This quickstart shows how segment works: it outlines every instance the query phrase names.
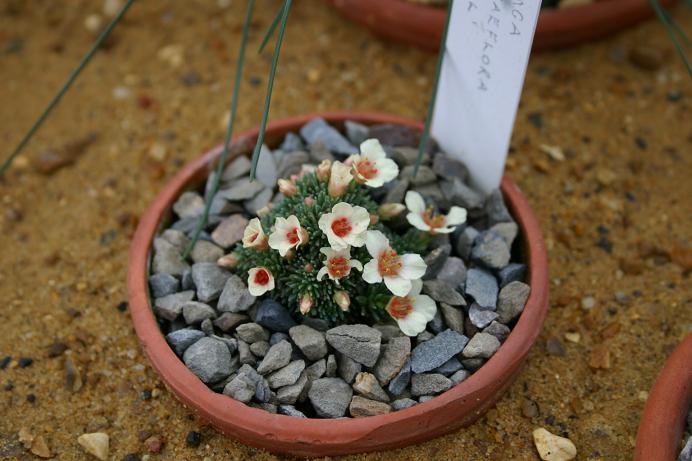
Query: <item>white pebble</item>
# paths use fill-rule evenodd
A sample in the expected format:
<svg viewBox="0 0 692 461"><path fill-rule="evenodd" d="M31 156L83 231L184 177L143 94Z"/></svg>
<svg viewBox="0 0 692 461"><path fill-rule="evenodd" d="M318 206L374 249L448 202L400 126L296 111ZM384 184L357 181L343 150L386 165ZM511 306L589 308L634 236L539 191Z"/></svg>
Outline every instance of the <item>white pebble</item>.
<svg viewBox="0 0 692 461"><path fill-rule="evenodd" d="M545 461L566 461L574 459L577 454L576 448L572 441L566 438L555 435L543 428L539 428L533 431L534 442L541 459Z"/></svg>
<svg viewBox="0 0 692 461"><path fill-rule="evenodd" d="M101 29L103 24L102 17L97 14L91 14L85 18L84 25L87 30L93 33L98 33Z"/></svg>

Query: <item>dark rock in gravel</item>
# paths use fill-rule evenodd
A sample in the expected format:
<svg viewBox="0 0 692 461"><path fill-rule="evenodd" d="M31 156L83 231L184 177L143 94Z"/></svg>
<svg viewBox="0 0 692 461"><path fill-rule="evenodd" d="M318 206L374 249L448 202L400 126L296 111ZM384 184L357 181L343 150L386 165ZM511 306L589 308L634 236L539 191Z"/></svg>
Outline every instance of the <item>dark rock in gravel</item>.
<svg viewBox="0 0 692 461"><path fill-rule="evenodd" d="M355 377L362 369L362 365L354 360L340 353L337 361L338 367L338 373L341 378L346 382L350 384L354 381ZM326 366L325 369L326 372Z"/></svg>
<svg viewBox="0 0 692 461"><path fill-rule="evenodd" d="M223 249L222 249L210 241L200 240L196 242L190 256L194 263L206 262L211 263L216 263L216 261L224 255Z"/></svg>
<svg viewBox="0 0 692 461"><path fill-rule="evenodd" d="M403 203L406 193L410 185L409 181L405 179L396 179L391 182L390 188L382 203Z"/></svg>
<svg viewBox="0 0 692 461"><path fill-rule="evenodd" d="M327 358L326 361L325 376L328 377L336 377L337 373L337 369L338 365L337 366L336 358L334 354L330 354Z"/></svg>
<svg viewBox="0 0 692 461"><path fill-rule="evenodd" d="M389 382L389 386L387 388L391 394L395 396L400 395L405 391L411 381L411 360L407 360L406 362L397 375Z"/></svg>
<svg viewBox="0 0 692 461"><path fill-rule="evenodd" d="M411 368L414 373L423 373L434 369L440 366L457 354L461 352L469 341L467 337L452 330L446 330L433 338L419 345L412 351L411 358Z"/></svg>
<svg viewBox="0 0 692 461"><path fill-rule="evenodd" d="M174 246L180 250L182 250L186 248L190 241L190 240L183 232L173 229L167 229L161 234L160 239L164 240ZM157 243L155 239L155 244Z"/></svg>
<svg viewBox="0 0 692 461"><path fill-rule="evenodd" d="M463 368L461 363L455 356L436 369L432 370L434 373L441 374L445 376L449 376L452 375L458 371Z"/></svg>
<svg viewBox="0 0 692 461"><path fill-rule="evenodd" d="M390 156L399 166L415 165L418 157L418 147L401 146L391 148L391 152ZM421 165L430 165L430 154L424 151L423 156L421 161Z"/></svg>
<svg viewBox="0 0 692 461"><path fill-rule="evenodd" d="M470 372L468 370L462 369L453 374L450 378L451 382L452 380L453 385L457 385L465 380L470 376Z"/></svg>
<svg viewBox="0 0 692 461"><path fill-rule="evenodd" d="M473 268L468 271L466 281L465 290L466 294L472 297L479 306L492 309L494 310L497 304L498 288L497 281L491 273L479 268Z"/></svg>
<svg viewBox="0 0 692 461"><path fill-rule="evenodd" d="M463 287L466 277L466 267L462 259L457 257L452 256L447 258L436 277L437 280L446 283L455 288Z"/></svg>
<svg viewBox="0 0 692 461"><path fill-rule="evenodd" d="M189 431L186 437L186 445L191 448L197 448L201 445L202 437L200 433L195 431Z"/></svg>
<svg viewBox="0 0 692 461"><path fill-rule="evenodd" d="M241 177L243 178L236 179L232 181L230 187L219 191L218 195L223 198L229 201L243 201L248 200L254 197L264 189L265 185L258 181L251 181L249 177Z"/></svg>
<svg viewBox="0 0 692 461"><path fill-rule="evenodd" d="M500 342L504 342L511 332L510 328L503 324L494 320L493 322L482 331L485 333L491 334L497 338Z"/></svg>
<svg viewBox="0 0 692 461"><path fill-rule="evenodd" d="M187 191L182 193L173 205L173 210L180 218L197 217L203 213L205 206L204 200L198 192Z"/></svg>
<svg viewBox="0 0 692 461"><path fill-rule="evenodd" d="M491 230L481 233L476 239L471 251L471 259L480 264L491 269L500 269L508 264L511 256L509 247L502 236Z"/></svg>
<svg viewBox="0 0 692 461"><path fill-rule="evenodd" d="M432 320L427 323L426 328L435 334L437 334L446 329L445 322L439 309L437 309Z"/></svg>
<svg viewBox="0 0 692 461"><path fill-rule="evenodd" d="M266 356L270 347L269 343L266 341L261 341L250 344L250 350L255 357L262 358Z"/></svg>
<svg viewBox="0 0 692 461"><path fill-rule="evenodd" d="M505 205L501 191L499 189L495 189L487 197L484 205L484 209L487 215L488 223L489 226L493 226L498 223L505 222L511 222L513 220Z"/></svg>
<svg viewBox="0 0 692 461"><path fill-rule="evenodd" d="M234 245L242 239L244 231L247 226L248 222L247 218L239 214L234 214L223 220L214 230L211 235L213 241L222 248L227 249Z"/></svg>
<svg viewBox="0 0 692 461"><path fill-rule="evenodd" d="M392 412L389 404L359 396L353 396L352 400L349 406L350 415L355 418L380 415Z"/></svg>
<svg viewBox="0 0 692 461"><path fill-rule="evenodd" d="M546 341L546 348L547 352L551 355L562 357L566 356L566 352L564 346L558 338L552 337Z"/></svg>
<svg viewBox="0 0 692 461"><path fill-rule="evenodd" d="M256 170L256 180L265 186L271 188L275 187L278 179L278 172L276 163L271 151L264 143L261 148Z"/></svg>
<svg viewBox="0 0 692 461"><path fill-rule="evenodd" d="M207 319L202 320L200 324L200 330L206 334L204 335L210 336L214 334L214 327L211 319L207 317Z"/></svg>
<svg viewBox="0 0 692 461"><path fill-rule="evenodd" d="M166 340L178 356L182 356L186 349L200 339L205 336L203 332L193 329L185 328L168 334L166 336Z"/></svg>
<svg viewBox="0 0 692 461"><path fill-rule="evenodd" d="M70 348L65 343L61 342L54 342L48 347L48 351L47 354L49 358L53 358L57 357L61 355L67 350Z"/></svg>
<svg viewBox="0 0 692 461"><path fill-rule="evenodd" d="M250 159L246 156L238 156L232 161L227 165L223 171L221 178L224 181L230 181L237 178L250 174L251 164Z"/></svg>
<svg viewBox="0 0 692 461"><path fill-rule="evenodd" d="M250 402L255 395L256 388L256 384L251 381L245 374L239 374L229 382L225 387L223 391L223 394L227 395L238 401L245 403Z"/></svg>
<svg viewBox="0 0 692 461"><path fill-rule="evenodd" d="M444 303L440 303L438 312L440 312L447 326L451 329L459 333L464 334L464 314L462 309L455 307L449 305Z"/></svg>
<svg viewBox="0 0 692 461"><path fill-rule="evenodd" d="M352 387L356 392L366 398L383 402L389 402L389 397L373 374L365 372L361 372L356 377Z"/></svg>
<svg viewBox="0 0 692 461"><path fill-rule="evenodd" d="M289 336L285 333L280 332L276 332L271 335L269 342L270 346L272 346L278 343L283 340L285 340L290 341Z"/></svg>
<svg viewBox="0 0 692 461"><path fill-rule="evenodd" d="M185 270L189 268L189 266L186 262L182 260L180 249L162 238L156 238L154 241L154 255L152 263L152 272L155 274L165 273L175 276L181 276Z"/></svg>
<svg viewBox="0 0 692 461"><path fill-rule="evenodd" d="M178 292L180 287L180 281L175 277L166 273L158 273L149 277L149 285L151 289L151 295L155 298L159 298Z"/></svg>
<svg viewBox="0 0 692 461"><path fill-rule="evenodd" d="M154 310L158 316L170 321L174 320L181 314L183 306L186 302L191 301L194 297L194 291L185 291L179 293L168 295L154 300Z"/></svg>
<svg viewBox="0 0 692 461"><path fill-rule="evenodd" d="M228 347L229 351L232 355L237 351L238 347L238 340L234 338L221 337L216 335L207 335L222 342Z"/></svg>
<svg viewBox="0 0 692 461"><path fill-rule="evenodd" d="M186 366L205 383L211 383L219 381L231 374L231 355L227 346L222 342L215 339L205 337L200 339L185 350L183 357Z"/></svg>
<svg viewBox="0 0 692 461"><path fill-rule="evenodd" d="M414 374L411 379L411 394L415 396L430 395L434 395L448 390L452 385L452 381L448 378L441 374L433 373L426 373L424 374Z"/></svg>
<svg viewBox="0 0 692 461"><path fill-rule="evenodd" d="M467 168L463 163L444 154L439 154L434 157L432 168L436 175L444 179L453 180L457 178L463 182L467 181L469 173Z"/></svg>
<svg viewBox="0 0 692 461"><path fill-rule="evenodd" d="M357 154L359 150L349 142L340 132L330 125L323 118L315 118L299 129L301 136L306 140L309 145L320 142L331 151L340 154L346 155Z"/></svg>
<svg viewBox="0 0 692 461"><path fill-rule="evenodd" d="M498 321L507 324L516 318L523 310L530 292L530 286L522 282L511 282L503 288L500 292L497 305Z"/></svg>
<svg viewBox="0 0 692 461"><path fill-rule="evenodd" d="M207 319L211 319L216 317L216 311L210 306L201 302L191 301L187 301L183 306L182 310L183 316L187 324L190 325L198 324Z"/></svg>
<svg viewBox="0 0 692 461"><path fill-rule="evenodd" d="M380 354L381 340L381 334L378 330L361 324L356 325L344 325L331 329L326 332L326 338L330 345L343 354L358 362L370 367L374 366Z"/></svg>
<svg viewBox="0 0 692 461"><path fill-rule="evenodd" d="M281 151L288 153L296 151L303 150L305 146L304 145L301 137L294 133L290 132L286 134L286 135L282 143L279 148Z"/></svg>
<svg viewBox="0 0 692 461"><path fill-rule="evenodd" d="M277 400L279 404L295 404L299 399L309 382L307 375L304 371L300 376L295 384L279 388L276 394Z"/></svg>
<svg viewBox="0 0 692 461"><path fill-rule="evenodd" d="M484 308L480 306L476 303L474 303L469 307L468 317L474 326L479 329L482 329L498 318L498 314L490 309Z"/></svg>
<svg viewBox="0 0 692 461"><path fill-rule="evenodd" d="M324 418L338 418L345 415L351 401L353 392L350 385L338 378L322 378L313 382L308 393L308 397L318 416Z"/></svg>
<svg viewBox="0 0 692 461"><path fill-rule="evenodd" d="M490 358L497 350L501 345L499 340L491 334L481 332L474 335L463 350L462 355L465 358Z"/></svg>
<svg viewBox="0 0 692 461"><path fill-rule="evenodd" d="M288 332L288 330L297 324L292 318L284 306L274 300L266 299L260 303L255 316L255 322L271 330L278 332Z"/></svg>
<svg viewBox="0 0 692 461"><path fill-rule="evenodd" d="M311 162L315 164L318 164L325 160L333 162L335 159L331 152L320 142L316 142L311 145L309 149L309 154Z"/></svg>
<svg viewBox="0 0 692 461"><path fill-rule="evenodd" d="M459 206L468 210L475 210L479 209L483 206L484 200L483 195L467 185L458 178L455 178L451 180L446 180L441 183L441 188L443 193L449 202L453 205Z"/></svg>
<svg viewBox="0 0 692 461"><path fill-rule="evenodd" d="M229 271L218 266L214 263L197 263L192 266L192 276L197 292L197 298L202 302L207 302L215 300L221 295L224 286L231 275Z"/></svg>
<svg viewBox="0 0 692 461"><path fill-rule="evenodd" d="M257 368L257 372L261 374L266 374L284 367L290 362L292 347L290 343L284 340L270 347L266 353L263 360Z"/></svg>
<svg viewBox="0 0 692 461"><path fill-rule="evenodd" d="M389 324L376 324L372 326L372 327L378 330L382 334L381 341L383 343L388 343L391 339L396 337L405 336L403 332L399 328L397 325Z"/></svg>
<svg viewBox="0 0 692 461"><path fill-rule="evenodd" d="M258 402L265 403L269 403L276 400L276 394L271 389L268 383L267 379L261 378L257 383L255 387L255 398Z"/></svg>
<svg viewBox="0 0 692 461"><path fill-rule="evenodd" d="M437 209L449 209L451 205L449 201L442 191L441 187L437 183L433 182L432 183L421 185L416 185L413 190L419 193L424 199L428 203L434 204ZM436 239L447 237L447 234L435 234Z"/></svg>
<svg viewBox="0 0 692 461"><path fill-rule="evenodd" d="M235 313L247 311L254 303L256 299L255 296L251 295L245 283L241 278L234 274L229 276L225 282L218 302L217 309L222 312L230 312Z"/></svg>
<svg viewBox="0 0 692 461"><path fill-rule="evenodd" d="M677 461L692 461L692 437L689 437L678 457Z"/></svg>
<svg viewBox="0 0 692 461"><path fill-rule="evenodd" d="M324 334L305 325L300 325L292 327L289 331L289 334L292 340L305 356L308 360L313 361L319 360L327 355L328 349Z"/></svg>
<svg viewBox="0 0 692 461"><path fill-rule="evenodd" d="M249 322L250 318L246 315L237 313L225 312L212 323L223 332L229 332L234 330L238 325Z"/></svg>
<svg viewBox="0 0 692 461"><path fill-rule="evenodd" d="M433 250L425 256L424 261L426 263L427 267L426 271L423 277L423 280L430 280L436 278L446 262L451 253L452 249L450 243L439 247Z"/></svg>
<svg viewBox="0 0 692 461"><path fill-rule="evenodd" d="M370 127L369 137L378 139L384 145L395 147L400 146L417 146L419 142L419 134L412 129L398 124L378 124Z"/></svg>
<svg viewBox="0 0 692 461"><path fill-rule="evenodd" d="M305 369L308 380L313 381L322 377L325 375L327 367L326 366L326 359L320 359Z"/></svg>
<svg viewBox="0 0 692 461"><path fill-rule="evenodd" d="M362 124L352 121L346 121L344 125L347 139L355 146L359 146L363 142L370 137L369 132L369 128Z"/></svg>
<svg viewBox="0 0 692 461"><path fill-rule="evenodd" d="M288 178L294 175L298 175L302 169L303 165L311 163L310 157L308 153L303 151L294 151L283 156L279 163L279 176L283 178Z"/></svg>
<svg viewBox="0 0 692 461"><path fill-rule="evenodd" d="M437 280L429 280L424 282L423 287L423 292L428 295L434 300L441 303L445 303L452 306L465 306L466 302L463 296L452 286L444 282Z"/></svg>
<svg viewBox="0 0 692 461"><path fill-rule="evenodd" d="M187 268L183 273L181 279L180 285L182 290L185 291L191 290L195 290L194 282L192 278L192 272L191 268Z"/></svg>
<svg viewBox="0 0 692 461"><path fill-rule="evenodd" d="M305 368L305 362L302 360L297 360L290 363L284 367L268 375L267 380L271 388L274 389L295 384Z"/></svg>
<svg viewBox="0 0 692 461"><path fill-rule="evenodd" d="M519 230L518 225L514 221L498 223L491 227L490 231L500 235L507 245L510 250L511 250L513 243L517 236Z"/></svg>
<svg viewBox="0 0 692 461"><path fill-rule="evenodd" d="M437 177L430 167L423 165L420 166L416 176L413 176L415 165L409 165L403 168L399 176L402 179L407 180L414 186L421 186L430 184L439 181Z"/></svg>
<svg viewBox="0 0 692 461"><path fill-rule="evenodd" d="M499 283L500 289L512 282L517 281L524 281L526 274L526 265L518 263L510 263L498 272Z"/></svg>
<svg viewBox="0 0 692 461"><path fill-rule="evenodd" d="M472 227L468 226L459 234L456 243L456 251L459 256L465 260L469 259L471 254L471 250L476 239L479 234L478 230Z"/></svg>
<svg viewBox="0 0 692 461"><path fill-rule="evenodd" d="M412 407L418 404L418 402L412 399L408 398L404 398L393 401L391 405L392 408L397 411Z"/></svg>
<svg viewBox="0 0 692 461"><path fill-rule="evenodd" d="M278 408L278 413L284 415L302 418L306 418L305 414L295 408L294 406L290 405L279 405Z"/></svg>
<svg viewBox="0 0 692 461"><path fill-rule="evenodd" d="M243 207L244 205L246 212L252 216L257 215L258 211L267 206L271 200L273 193L273 189L266 188L259 193L254 197L250 199L243 202Z"/></svg>
<svg viewBox="0 0 692 461"><path fill-rule="evenodd" d="M241 364L246 365L256 365L256 359L249 349L249 345L245 342L241 340L238 341L238 346L239 360Z"/></svg>
<svg viewBox="0 0 692 461"><path fill-rule="evenodd" d="M326 332L330 327L330 323L326 320L315 317L304 317L301 323L315 330L322 332Z"/></svg>
<svg viewBox="0 0 692 461"><path fill-rule="evenodd" d="M249 344L260 341L269 341L269 332L260 325L256 323L244 323L246 324L239 325L236 329L236 333L239 339L244 341Z"/></svg>
<svg viewBox="0 0 692 461"><path fill-rule="evenodd" d="M383 351L373 369L373 372L378 381L383 385L387 385L401 370L407 362L411 353L411 345L410 338L406 336L399 336L401 337L392 338L388 343L383 346Z"/></svg>
<svg viewBox="0 0 692 461"><path fill-rule="evenodd" d="M486 359L479 357L477 358L470 358L461 360L462 364L467 371L473 372L477 371L480 367L484 365L486 361Z"/></svg>

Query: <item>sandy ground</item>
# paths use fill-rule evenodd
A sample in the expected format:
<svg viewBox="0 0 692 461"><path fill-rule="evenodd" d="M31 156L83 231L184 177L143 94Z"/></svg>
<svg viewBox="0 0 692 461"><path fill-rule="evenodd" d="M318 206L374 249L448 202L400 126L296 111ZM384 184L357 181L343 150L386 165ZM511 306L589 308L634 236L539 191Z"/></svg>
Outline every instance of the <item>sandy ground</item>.
<svg viewBox="0 0 692 461"><path fill-rule="evenodd" d="M110 459L119 460L129 453L148 453L141 439L157 434L165 444L150 460L283 459L223 437L194 417L166 390L142 354L129 317L117 307L126 300L127 251L134 223L175 170L221 140L244 1L221 9L216 2L169 2L137 2L107 48L96 58L1 183L0 356L13 359L0 374L0 459L36 459L16 439L21 427L45 440L56 460L88 459L76 440L83 432L98 430L110 434ZM531 431L539 426L568 437L577 445L580 460L630 460L639 417L652 383L670 351L692 327L692 292L688 275L692 228L692 84L659 23L651 22L609 40L559 53L536 55L531 60L507 170L525 192L543 226L550 257L552 301L546 325L520 377L494 409L468 429L404 450L349 457L355 460L461 459L536 460ZM421 118L424 114L434 69L434 55L381 41L340 18L322 2L304 0L293 9L274 92L271 119L325 109L363 109ZM102 1L4 1L0 5L0 134L3 159L16 144L95 36L83 26L87 15L101 12ZM244 130L259 123L270 56L249 53L237 127ZM40 174L33 161L48 152L74 156L74 163L50 174ZM250 40L253 50L271 20L276 2L260 1ZM631 64L628 52L646 44L663 60L654 71ZM684 28L692 31L692 11L681 7L673 12ZM541 143L562 148L565 160L555 160L539 148ZM185 446L188 431L201 431L203 441L197 449ZM66 387L65 361L77 368L79 377ZM70 145L92 134L97 138L81 151ZM527 398L538 404L537 415L523 415ZM30 367L18 367L20 357L34 358ZM578 343L565 339L569 333L579 333ZM542 114L542 128L537 127L535 112Z"/></svg>

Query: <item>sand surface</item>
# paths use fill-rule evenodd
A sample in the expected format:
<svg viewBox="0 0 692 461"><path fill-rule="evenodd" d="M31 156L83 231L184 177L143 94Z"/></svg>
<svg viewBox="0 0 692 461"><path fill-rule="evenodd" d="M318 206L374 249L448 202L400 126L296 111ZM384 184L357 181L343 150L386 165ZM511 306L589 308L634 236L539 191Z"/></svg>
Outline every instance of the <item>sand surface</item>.
<svg viewBox="0 0 692 461"><path fill-rule="evenodd" d="M110 459L119 460L129 453L148 453L141 439L158 434L165 446L151 460L256 460L284 459L225 438L193 417L164 387L142 354L128 314L117 307L127 299L125 285L129 240L138 217L178 167L221 141L244 3L240 0L223 9L215 1L187 2L137 2L105 51L100 52L0 184L0 304L0 358L9 355L13 360L0 374L0 459L36 459L17 439L21 427L44 439L56 460L89 459L75 439L82 433L97 430L110 434ZM471 427L415 447L347 458L365 460L538 460L530 433L538 426L569 437L578 448L580 460L631 460L638 420L648 391L671 349L692 329L692 292L689 276L692 239L692 84L659 22L653 21L608 40L559 53L532 56L514 134L508 172L525 193L542 223L550 259L552 300L545 327L518 380L491 411ZM324 2L303 0L292 11L274 93L271 119L320 110L359 109L423 118L434 71L435 55L374 39L369 33L341 19ZM101 13L102 1L6 1L0 3L0 130L1 157L5 158L94 39L84 25L87 15ZM275 2L260 0L253 24L237 130L249 128L259 123L270 56L253 52L274 14ZM74 154L74 163L50 174L39 174L33 160L49 151ZM649 70L631 64L627 52L645 44L662 57L660 68ZM684 29L692 30L692 11L679 6L673 13ZM199 448L187 448L184 438L193 429L203 435ZM561 147L565 159L557 161L539 148L542 144ZM80 153L72 145L92 133L97 138ZM66 361L78 369L77 378L66 388ZM522 410L528 398L538 405L538 414L526 417ZM68 351L49 358L49 345L63 342ZM603 358L609 352L609 368L593 369ZM34 358L30 367L18 367L19 357ZM568 341L564 333L579 333L579 342ZM542 128L536 127L536 113L542 114Z"/></svg>

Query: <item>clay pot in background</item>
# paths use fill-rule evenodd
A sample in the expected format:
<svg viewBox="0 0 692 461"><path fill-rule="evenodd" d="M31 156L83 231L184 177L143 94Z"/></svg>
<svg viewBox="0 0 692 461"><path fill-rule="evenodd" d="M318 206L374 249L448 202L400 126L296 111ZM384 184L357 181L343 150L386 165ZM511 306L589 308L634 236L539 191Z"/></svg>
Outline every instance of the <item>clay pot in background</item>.
<svg viewBox="0 0 692 461"><path fill-rule="evenodd" d="M666 362L649 394L640 422L636 442L634 461L675 461L680 451L681 445L681 440L686 418L692 403L692 333L689 333L683 341L674 351Z"/></svg>
<svg viewBox="0 0 692 461"><path fill-rule="evenodd" d="M534 38L533 51L555 50L602 38L632 26L652 16L654 12L647 0L600 0L591 4L560 9L546 9L541 11ZM446 9L413 3L406 0L328 0L343 16L368 28L373 32L386 38L434 51L438 49L444 24ZM669 7L678 0L660 0L662 7Z"/></svg>
<svg viewBox="0 0 692 461"><path fill-rule="evenodd" d="M221 154L222 148L217 147L184 167L164 188L141 218L130 248L128 272L128 293L131 316L143 349L163 381L182 403L223 433L246 444L272 451L304 456L326 456L397 448L421 442L456 430L475 422L498 400L518 375L529 351L540 332L547 312L549 287L546 249L538 222L521 191L509 178L505 177L501 187L508 207L520 228L525 259L528 269L531 292L524 310L508 338L491 359L469 378L436 398L408 409L379 416L339 420L305 419L273 414L249 407L224 395L212 391L191 372L170 348L159 328L151 308L148 286L150 252L155 235L171 214L171 206L184 190L199 186L207 177L210 163ZM368 113L340 112L305 115L270 123L267 128L265 141L270 146L278 144L288 131L297 132L301 126L319 115L337 127L342 127L344 121L353 120L367 125L386 123L400 124L421 131L422 123L393 116ZM250 152L257 135L257 128L234 137L235 155Z"/></svg>

